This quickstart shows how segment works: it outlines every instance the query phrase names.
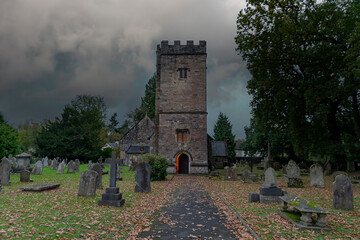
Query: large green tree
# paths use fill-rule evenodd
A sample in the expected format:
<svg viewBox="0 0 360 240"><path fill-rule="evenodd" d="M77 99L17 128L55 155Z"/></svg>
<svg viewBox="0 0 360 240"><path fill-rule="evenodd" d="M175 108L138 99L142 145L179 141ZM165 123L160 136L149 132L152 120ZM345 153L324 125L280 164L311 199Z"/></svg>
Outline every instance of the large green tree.
<svg viewBox="0 0 360 240"><path fill-rule="evenodd" d="M18 133L17 132L14 128L7 124L3 117L1 113L0 114L0 160L4 157L9 155L10 154L15 155L21 152L22 148L23 148L19 139Z"/></svg>
<svg viewBox="0 0 360 240"><path fill-rule="evenodd" d="M226 115L220 112L217 120L214 127L214 136L213 136L215 141L225 141L227 145L227 147L229 162L235 163L236 159L235 147L236 143L235 140L235 136L232 132L232 125L230 121Z"/></svg>
<svg viewBox="0 0 360 240"><path fill-rule="evenodd" d="M337 163L338 168L345 168L346 160L354 156L360 137L358 130L359 123L359 76L348 74L350 67L356 74L358 66L358 45L359 1L351 0L326 0L319 3L314 0L284 0L280 1L270 0L249 0L246 9L240 11L237 22L238 33L236 39L238 50L246 61L252 77L248 84L248 91L254 97L251 102L253 118L257 123L257 127L267 136L275 132L281 132L288 138L297 158L306 160L310 156L331 156L332 161Z"/></svg>
<svg viewBox="0 0 360 240"><path fill-rule="evenodd" d="M48 121L42 126L36 139L37 150L37 154L43 156L69 158L78 158L81 160L95 159L100 156L100 151L102 144L101 134L105 124L104 122L106 117L106 107L102 97L84 95L80 95L64 108L61 118L54 121Z"/></svg>

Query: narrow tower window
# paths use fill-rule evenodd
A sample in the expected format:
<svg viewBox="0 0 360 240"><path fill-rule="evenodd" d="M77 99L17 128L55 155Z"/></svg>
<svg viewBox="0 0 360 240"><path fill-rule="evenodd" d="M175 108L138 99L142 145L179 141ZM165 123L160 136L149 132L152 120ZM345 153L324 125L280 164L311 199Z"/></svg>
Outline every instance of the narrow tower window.
<svg viewBox="0 0 360 240"><path fill-rule="evenodd" d="M178 72L179 70L179 78L187 78L188 73L188 69L186 68L179 68Z"/></svg>
<svg viewBox="0 0 360 240"><path fill-rule="evenodd" d="M176 130L177 134L177 142L179 142L183 143L187 142L189 131L188 129L178 129Z"/></svg>

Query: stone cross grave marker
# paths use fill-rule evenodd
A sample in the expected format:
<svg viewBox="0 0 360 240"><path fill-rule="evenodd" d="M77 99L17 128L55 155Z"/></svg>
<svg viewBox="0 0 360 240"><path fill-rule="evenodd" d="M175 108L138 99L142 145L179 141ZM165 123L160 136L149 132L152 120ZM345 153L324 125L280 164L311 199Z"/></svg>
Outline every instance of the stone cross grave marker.
<svg viewBox="0 0 360 240"><path fill-rule="evenodd" d="M122 198L122 193L119 192L119 188L117 187L116 186L116 182L117 164L120 163L120 159L116 159L116 152L114 151L113 150L111 159L107 160L107 163L110 163L110 185L107 189L106 187L106 191L103 195L102 193L102 198L103 199L99 200L98 205L106 205L120 207L124 204L125 200L125 199Z"/></svg>

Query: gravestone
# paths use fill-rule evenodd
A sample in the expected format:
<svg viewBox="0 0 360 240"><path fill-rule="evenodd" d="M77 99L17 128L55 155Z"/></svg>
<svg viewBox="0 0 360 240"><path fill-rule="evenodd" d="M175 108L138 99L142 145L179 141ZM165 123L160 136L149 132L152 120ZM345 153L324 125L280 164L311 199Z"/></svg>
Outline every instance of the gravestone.
<svg viewBox="0 0 360 240"><path fill-rule="evenodd" d="M60 184L56 184L48 183L46 184L41 184L29 186L24 187L20 188L23 191L33 191L38 192L46 190L55 189L53 188L57 188L61 185Z"/></svg>
<svg viewBox="0 0 360 240"><path fill-rule="evenodd" d="M75 159L75 166L74 170L75 172L79 172L80 163L79 159Z"/></svg>
<svg viewBox="0 0 360 240"><path fill-rule="evenodd" d="M135 192L147 192L145 193L151 192L150 176L151 172L151 167L149 163L147 162L140 162L142 163L138 163L136 169L136 181Z"/></svg>
<svg viewBox="0 0 360 240"><path fill-rule="evenodd" d="M10 173L11 169L10 162L7 158L3 157L1 162L0 165L0 184L4 186L10 185Z"/></svg>
<svg viewBox="0 0 360 240"><path fill-rule="evenodd" d="M57 159L53 159L52 161L51 168L52 170L56 170L58 167L58 163Z"/></svg>
<svg viewBox="0 0 360 240"><path fill-rule="evenodd" d="M68 164L67 174L68 173L74 173L75 171L75 164L73 160L70 160Z"/></svg>
<svg viewBox="0 0 360 240"><path fill-rule="evenodd" d="M96 181L98 173L96 171L90 170L86 170L81 173L80 181L79 185L78 196L95 196L96 190Z"/></svg>
<svg viewBox="0 0 360 240"><path fill-rule="evenodd" d="M250 192L249 195L248 199L250 203L251 202L258 202L260 201L259 196L259 194L255 192Z"/></svg>
<svg viewBox="0 0 360 240"><path fill-rule="evenodd" d="M265 172L264 175L265 181L263 185L263 186L268 187L277 186L277 175L276 171L272 168L268 168Z"/></svg>
<svg viewBox="0 0 360 240"><path fill-rule="evenodd" d="M26 170L24 170L20 172L20 182L31 182L30 177L30 172Z"/></svg>
<svg viewBox="0 0 360 240"><path fill-rule="evenodd" d="M287 173L286 172L287 164L283 166L282 169L282 177L285 182L288 182Z"/></svg>
<svg viewBox="0 0 360 240"><path fill-rule="evenodd" d="M90 159L88 162L88 169L91 169L93 164L92 165L92 161Z"/></svg>
<svg viewBox="0 0 360 240"><path fill-rule="evenodd" d="M112 152L112 158L106 162L111 164L110 165L110 185L107 189L106 187L106 191L103 195L102 193L102 198L103 199L99 200L98 205L106 205L120 207L124 204L125 200L122 197L122 193L119 192L119 188L117 187L116 186L116 182L117 164L120 164L119 163L116 158L116 151Z"/></svg>
<svg viewBox="0 0 360 240"><path fill-rule="evenodd" d="M102 157L101 156L98 160L98 162L100 165L103 170L104 168L104 166Z"/></svg>
<svg viewBox="0 0 360 240"><path fill-rule="evenodd" d="M49 165L48 161L48 157L45 157L43 160L43 167L48 167L48 163Z"/></svg>
<svg viewBox="0 0 360 240"><path fill-rule="evenodd" d="M93 163L90 170L92 170L98 173L96 180L96 189L103 189L102 182L102 169L99 163L95 163L94 165Z"/></svg>
<svg viewBox="0 0 360 240"><path fill-rule="evenodd" d="M310 182L310 186L314 188L323 188L324 186L324 182L323 171L322 166L316 163L312 165L311 164L310 171L310 177L311 181Z"/></svg>
<svg viewBox="0 0 360 240"><path fill-rule="evenodd" d="M265 181L263 184L260 188L260 193L259 200L260 198L260 203L268 204L269 203L280 203L281 201L280 197L284 194L280 187L279 189L277 186L276 172L273 168L269 167L264 173L265 177Z"/></svg>
<svg viewBox="0 0 360 240"><path fill-rule="evenodd" d="M347 173L343 171L335 171L332 175L332 180L335 181L335 179L337 176L342 174L343 175L348 176L348 173Z"/></svg>
<svg viewBox="0 0 360 240"><path fill-rule="evenodd" d="M350 180L347 176L341 174L336 177L334 182L333 183L333 205L334 209L348 210L352 210L354 209L353 202L353 193L352 186Z"/></svg>
<svg viewBox="0 0 360 240"><path fill-rule="evenodd" d="M16 158L15 158L10 154L7 159L9 160L11 169L13 171L17 170L19 168Z"/></svg>
<svg viewBox="0 0 360 240"><path fill-rule="evenodd" d="M288 179L288 187L299 187L303 186L303 183L301 179L300 170L299 166L292 160L290 160L286 168L286 175Z"/></svg>
<svg viewBox="0 0 360 240"><path fill-rule="evenodd" d="M34 166L32 170L32 174L36 175L40 175L42 174L43 166L42 161L37 161L34 165Z"/></svg>
<svg viewBox="0 0 360 240"><path fill-rule="evenodd" d="M246 168L241 174L242 175L242 179L244 182L248 182L250 179L251 172L250 170Z"/></svg>
<svg viewBox="0 0 360 240"><path fill-rule="evenodd" d="M330 161L327 161L324 166L324 175L326 176L331 175L332 169L332 167Z"/></svg>
<svg viewBox="0 0 360 240"><path fill-rule="evenodd" d="M58 167L57 174L63 174L66 166L65 161L62 161L59 165Z"/></svg>

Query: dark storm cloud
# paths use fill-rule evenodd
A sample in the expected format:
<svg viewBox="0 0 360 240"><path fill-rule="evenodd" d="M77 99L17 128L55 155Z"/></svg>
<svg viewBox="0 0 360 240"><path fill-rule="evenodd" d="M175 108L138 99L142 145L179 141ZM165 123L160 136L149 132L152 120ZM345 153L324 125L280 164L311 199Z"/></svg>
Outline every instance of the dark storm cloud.
<svg viewBox="0 0 360 240"><path fill-rule="evenodd" d="M208 55L208 102L216 118L222 104L226 103L235 105L239 94L246 95L244 88L249 76L244 63L235 51L236 17L239 10L246 5L244 1L227 0L196 0L170 1L156 0L152 1L92 0L75 0L71 1L57 0L17 0L1 0L0 6L0 111L10 123L16 124L30 118L37 121L47 118L53 118L60 115L64 105L70 102L77 94L89 94L103 96L110 112L118 112L118 116L124 116L126 112L139 105L147 81L155 71L155 55L156 45L162 40L183 40L194 40L197 45L197 40L206 40ZM244 109L247 115L250 110Z"/></svg>

